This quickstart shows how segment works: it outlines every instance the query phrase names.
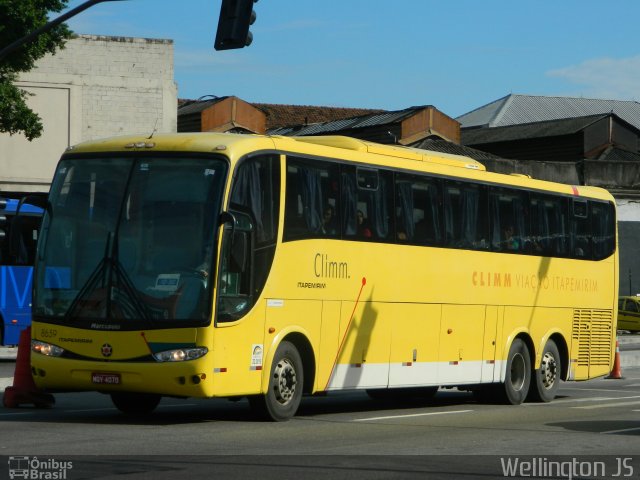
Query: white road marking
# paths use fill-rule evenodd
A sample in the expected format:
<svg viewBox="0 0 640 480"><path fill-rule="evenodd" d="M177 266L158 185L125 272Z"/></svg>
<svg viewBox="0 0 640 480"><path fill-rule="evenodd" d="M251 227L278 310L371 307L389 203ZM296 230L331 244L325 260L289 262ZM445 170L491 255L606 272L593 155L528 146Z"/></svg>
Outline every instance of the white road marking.
<svg viewBox="0 0 640 480"><path fill-rule="evenodd" d="M454 414L471 412L474 410L461 410L455 411L434 412L414 414L401 415L397 415L377 417L365 418L358 419L352 420L357 422L366 421L371 421L391 419L409 418L413 417L426 416L431 416L449 414Z"/></svg>
<svg viewBox="0 0 640 480"><path fill-rule="evenodd" d="M632 428L615 430L600 432L603 434L615 434L619 433L635 431L639 431L640 429L640 427L634 427L636 428Z"/></svg>
<svg viewBox="0 0 640 480"><path fill-rule="evenodd" d="M599 404L595 405L581 406L572 407L570 408L583 409L597 409L602 408L621 407L631 405L640 405L640 400L635 401L627 402L619 402Z"/></svg>

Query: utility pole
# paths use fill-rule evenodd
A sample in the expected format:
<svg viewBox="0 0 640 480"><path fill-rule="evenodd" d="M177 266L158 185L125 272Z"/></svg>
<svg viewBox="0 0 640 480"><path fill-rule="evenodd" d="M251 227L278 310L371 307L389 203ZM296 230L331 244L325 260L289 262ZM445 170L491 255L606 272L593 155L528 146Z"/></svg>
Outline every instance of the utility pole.
<svg viewBox="0 0 640 480"><path fill-rule="evenodd" d="M78 6L57 18L49 22L27 35L15 41L0 51L0 61L23 45L32 41L42 34L47 32L68 19L97 4L109 1L124 1L122 0L89 0Z"/></svg>

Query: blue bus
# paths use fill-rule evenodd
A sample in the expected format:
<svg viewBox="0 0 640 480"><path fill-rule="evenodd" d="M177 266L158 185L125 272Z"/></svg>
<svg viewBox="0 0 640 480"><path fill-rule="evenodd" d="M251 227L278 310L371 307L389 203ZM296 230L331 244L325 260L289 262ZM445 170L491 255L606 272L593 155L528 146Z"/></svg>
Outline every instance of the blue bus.
<svg viewBox="0 0 640 480"><path fill-rule="evenodd" d="M0 198L0 346L18 345L20 332L31 324L31 311L33 266L39 228L43 211L40 207L24 202L32 197L21 198Z"/></svg>

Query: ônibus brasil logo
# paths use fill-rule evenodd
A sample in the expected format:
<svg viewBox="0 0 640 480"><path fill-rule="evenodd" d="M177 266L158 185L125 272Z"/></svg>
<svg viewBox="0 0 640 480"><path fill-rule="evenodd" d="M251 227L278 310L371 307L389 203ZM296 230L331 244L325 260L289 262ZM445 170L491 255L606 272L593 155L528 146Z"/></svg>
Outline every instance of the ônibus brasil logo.
<svg viewBox="0 0 640 480"><path fill-rule="evenodd" d="M67 471L73 468L72 461L61 461L53 459L40 460L36 457L31 458L27 456L10 456L8 460L9 476L12 480L16 478L39 480L63 480L67 479Z"/></svg>

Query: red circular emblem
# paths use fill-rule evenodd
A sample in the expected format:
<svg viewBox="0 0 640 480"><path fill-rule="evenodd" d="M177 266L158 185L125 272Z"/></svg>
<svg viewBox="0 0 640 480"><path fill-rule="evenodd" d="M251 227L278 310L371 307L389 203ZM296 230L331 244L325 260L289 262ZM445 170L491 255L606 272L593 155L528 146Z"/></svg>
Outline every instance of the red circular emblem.
<svg viewBox="0 0 640 480"><path fill-rule="evenodd" d="M101 352L104 357L108 357L111 356L112 352L112 347L110 344L106 343L104 344L103 344L101 348Z"/></svg>

